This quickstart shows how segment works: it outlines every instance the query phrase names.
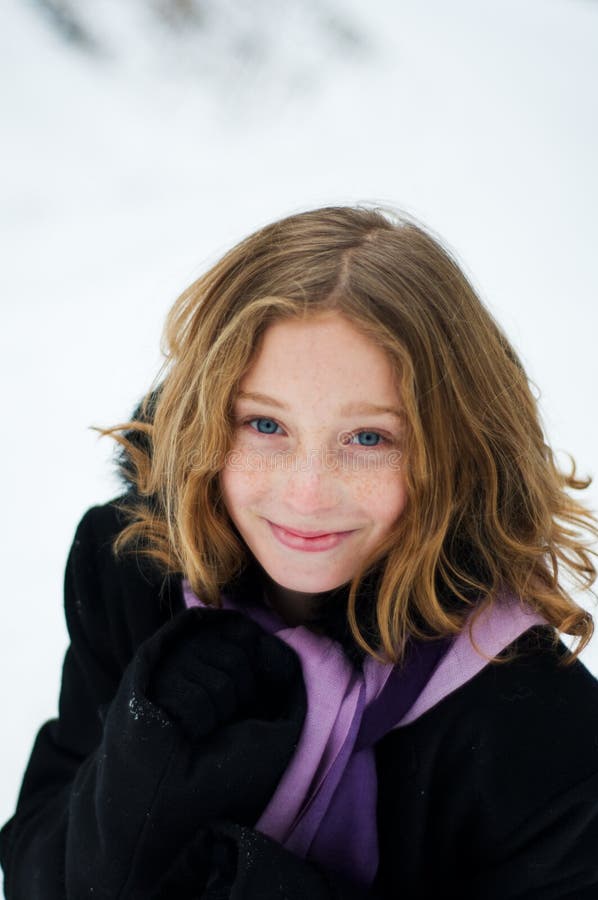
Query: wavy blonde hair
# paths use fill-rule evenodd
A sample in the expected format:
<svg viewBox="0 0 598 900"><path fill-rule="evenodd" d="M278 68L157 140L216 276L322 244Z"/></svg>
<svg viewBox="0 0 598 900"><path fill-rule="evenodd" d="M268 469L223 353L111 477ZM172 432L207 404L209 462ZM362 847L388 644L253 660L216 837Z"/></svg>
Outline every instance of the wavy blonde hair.
<svg viewBox="0 0 598 900"><path fill-rule="evenodd" d="M115 553L128 548L151 556L167 573L182 573L207 604L220 606L220 589L243 569L250 553L231 522L223 503L218 477L234 439L232 407L240 381L260 347L265 330L274 322L336 311L386 352L395 370L404 405L406 428L403 448L408 501L391 534L363 564L351 582L347 608L348 621L356 643L379 661L401 662L408 637L425 638L458 634L468 617L473 621L506 587L546 618L558 643L559 632L579 637L576 649L564 657L570 664L587 644L593 632L592 615L575 603L559 581L563 569L581 589L589 590L596 578L591 541L598 536L598 522L586 507L566 491L586 489L592 480L577 478L573 459L569 475L561 472L543 434L537 404L517 354L449 251L426 228L394 210L358 207L325 207L290 216L250 234L183 292L167 316L163 341L164 364L134 419L100 431L122 444L135 494L123 505L131 519L115 540ZM355 603L362 577L382 561L375 613L382 647L371 647L358 627Z"/></svg>

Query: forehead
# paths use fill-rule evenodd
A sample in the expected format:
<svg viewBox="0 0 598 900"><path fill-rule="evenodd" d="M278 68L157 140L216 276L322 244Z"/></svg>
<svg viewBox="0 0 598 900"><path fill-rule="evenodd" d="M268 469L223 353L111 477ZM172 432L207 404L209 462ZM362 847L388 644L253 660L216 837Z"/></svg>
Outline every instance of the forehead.
<svg viewBox="0 0 598 900"><path fill-rule="evenodd" d="M264 334L260 345L239 385L240 392L259 392L279 395L305 391L312 392L314 398L333 393L356 402L396 403L398 393L395 369L387 355L368 337L363 334L346 319L335 312L308 319L280 321L271 325Z"/></svg>

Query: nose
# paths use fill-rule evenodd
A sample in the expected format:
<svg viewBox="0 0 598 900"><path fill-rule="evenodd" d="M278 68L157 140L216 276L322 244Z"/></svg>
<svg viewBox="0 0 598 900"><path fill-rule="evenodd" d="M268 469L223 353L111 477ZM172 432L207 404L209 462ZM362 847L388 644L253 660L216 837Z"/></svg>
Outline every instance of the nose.
<svg viewBox="0 0 598 900"><path fill-rule="evenodd" d="M319 512L336 508L340 500L340 480L335 476L334 461L331 455L323 451L308 451L294 454L286 463L286 471L284 475L281 499L299 515L312 516Z"/></svg>

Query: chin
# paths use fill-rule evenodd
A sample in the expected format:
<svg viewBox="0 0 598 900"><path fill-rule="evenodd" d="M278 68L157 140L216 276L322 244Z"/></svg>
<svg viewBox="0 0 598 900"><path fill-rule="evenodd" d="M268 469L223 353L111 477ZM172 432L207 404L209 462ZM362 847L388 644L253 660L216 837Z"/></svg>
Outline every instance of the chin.
<svg viewBox="0 0 598 900"><path fill-rule="evenodd" d="M313 594L323 593L333 590L350 581L350 577L346 578L313 578L299 577L295 579L289 577L287 572L276 572L276 570L271 570L264 566L263 567L270 578L281 588L298 593Z"/></svg>

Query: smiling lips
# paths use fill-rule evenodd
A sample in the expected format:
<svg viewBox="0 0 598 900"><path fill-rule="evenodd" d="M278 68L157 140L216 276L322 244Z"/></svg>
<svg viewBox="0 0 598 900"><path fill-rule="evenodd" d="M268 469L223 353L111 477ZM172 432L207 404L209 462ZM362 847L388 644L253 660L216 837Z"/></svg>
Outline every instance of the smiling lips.
<svg viewBox="0 0 598 900"><path fill-rule="evenodd" d="M349 535L353 533L352 531L336 532L298 532L286 529L267 520L274 535L280 543L289 548L310 552L324 551L334 548L339 544Z"/></svg>

